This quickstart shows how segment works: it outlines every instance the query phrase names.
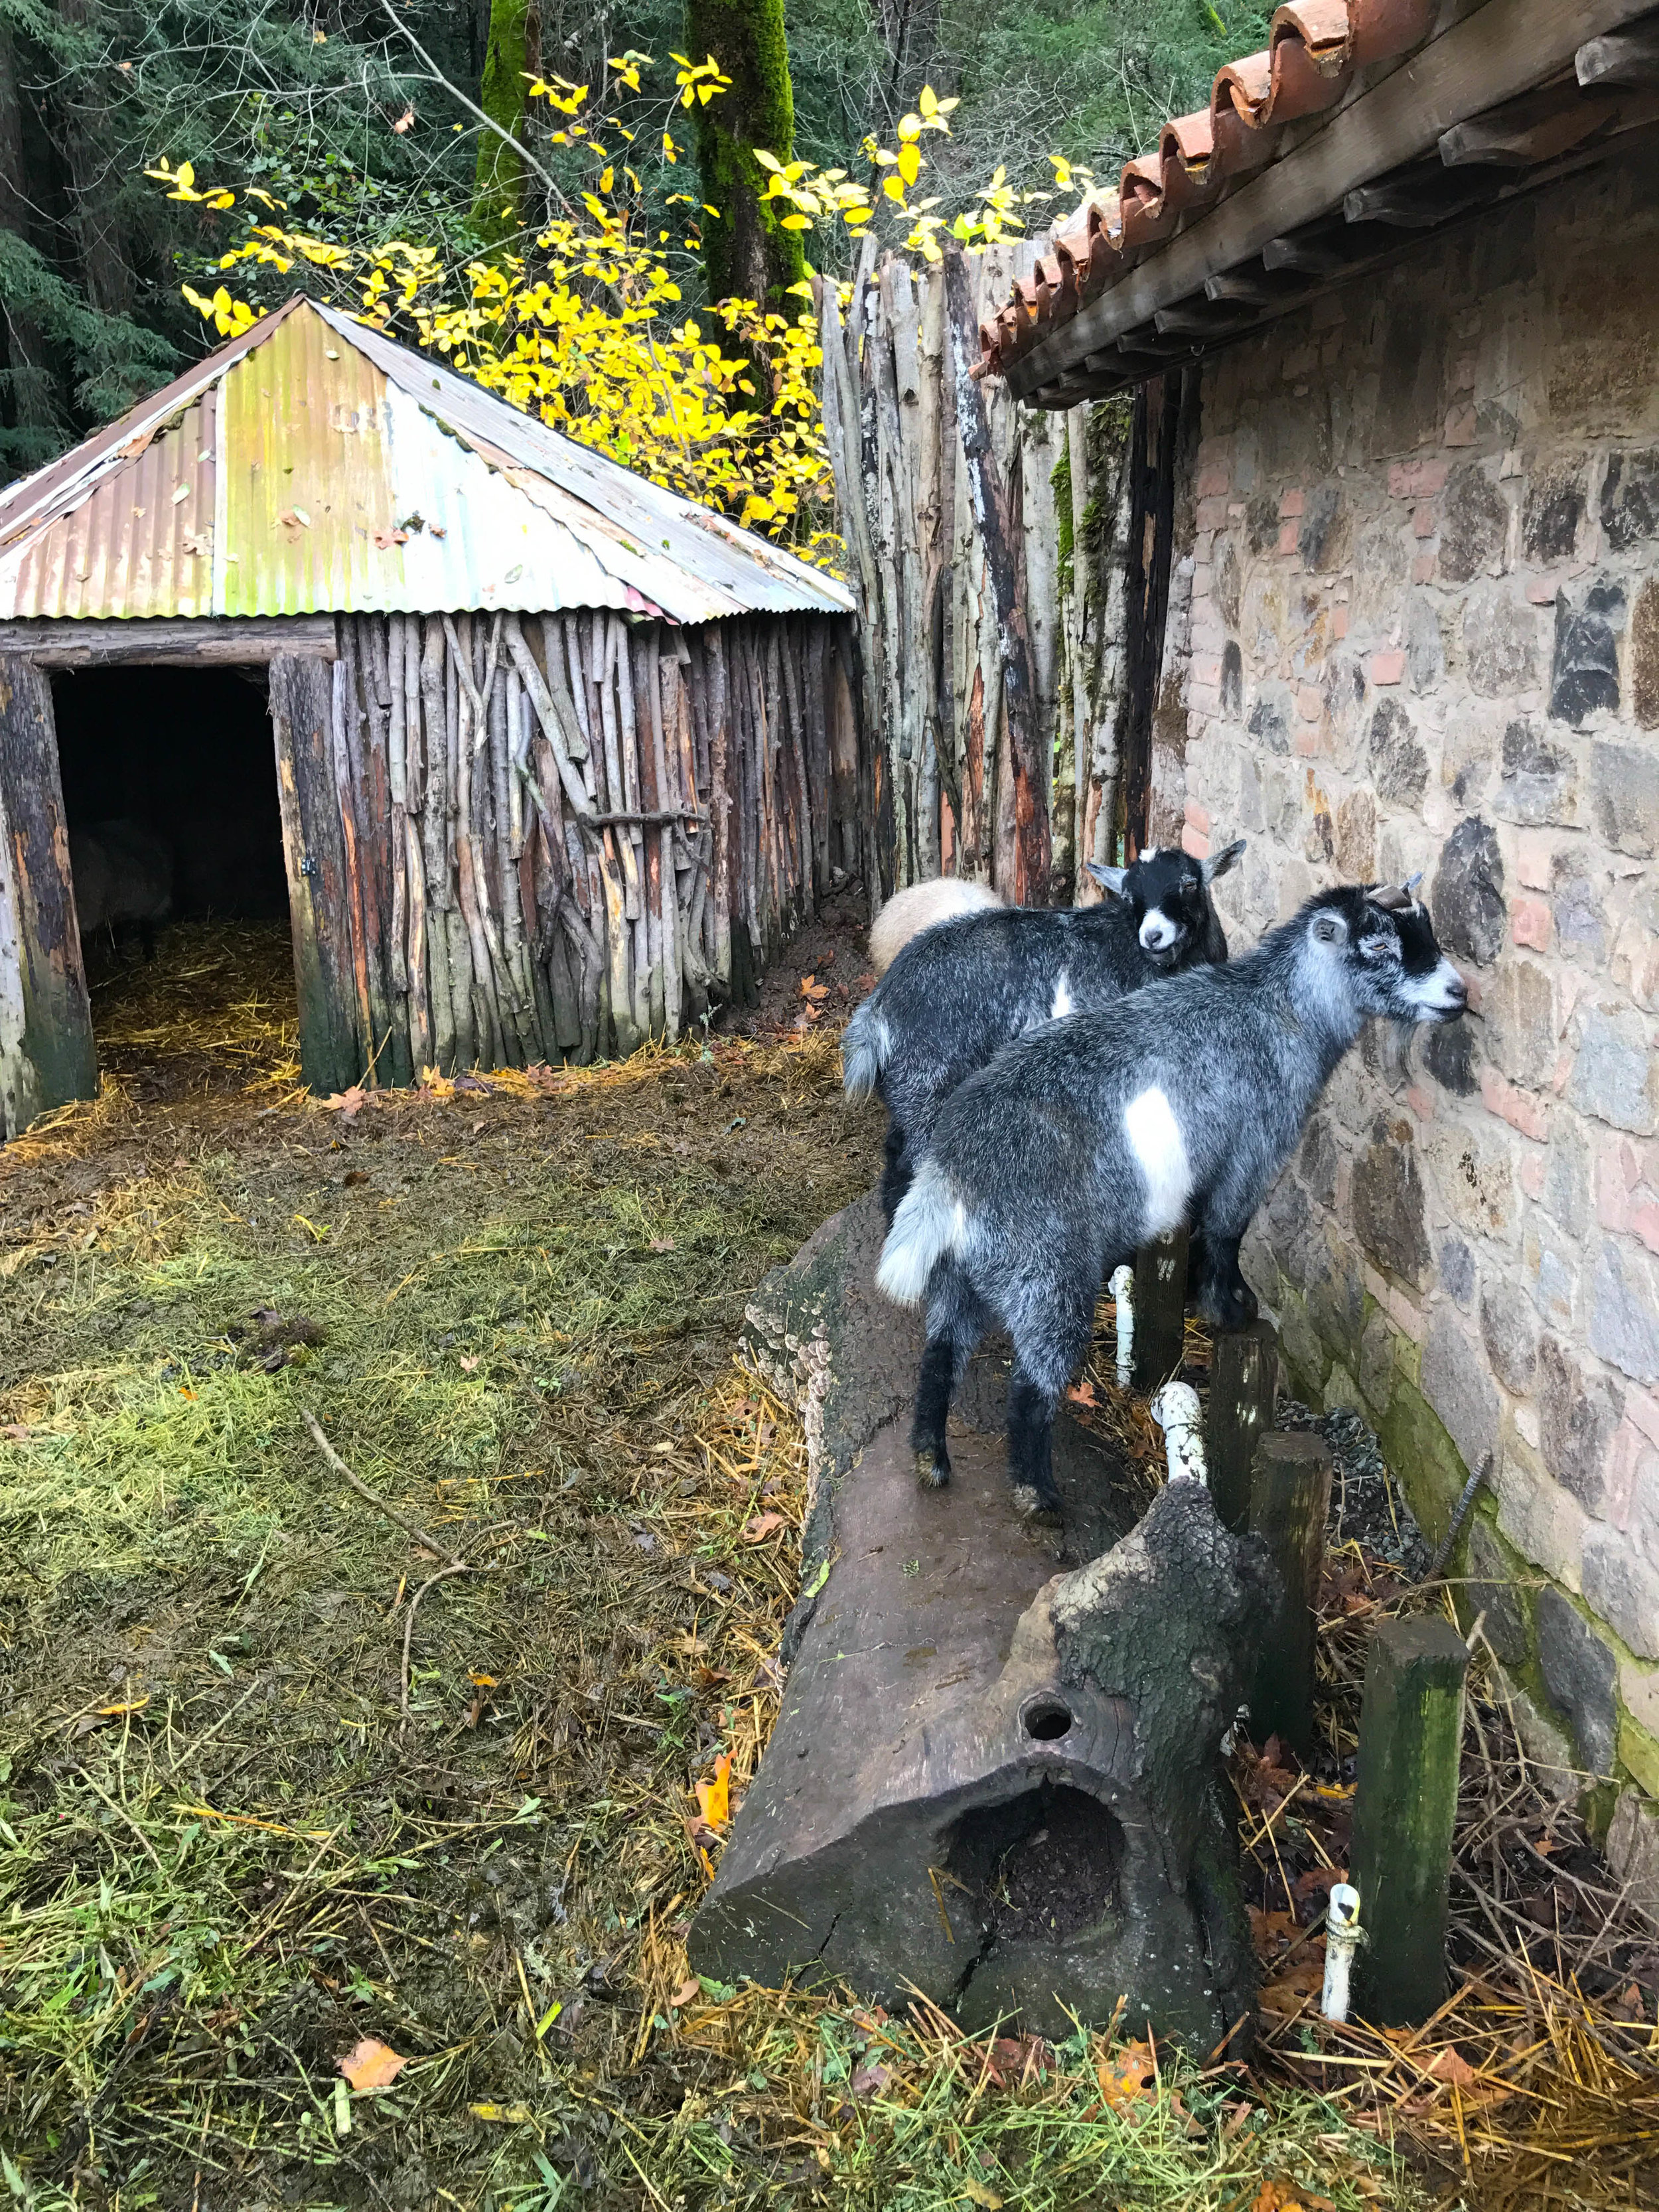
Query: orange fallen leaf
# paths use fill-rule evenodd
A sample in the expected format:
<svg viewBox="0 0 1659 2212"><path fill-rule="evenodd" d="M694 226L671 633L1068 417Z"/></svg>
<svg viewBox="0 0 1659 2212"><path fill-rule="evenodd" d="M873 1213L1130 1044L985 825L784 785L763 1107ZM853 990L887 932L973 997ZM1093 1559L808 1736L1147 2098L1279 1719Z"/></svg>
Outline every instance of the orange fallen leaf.
<svg viewBox="0 0 1659 2212"><path fill-rule="evenodd" d="M648 1249L653 1253L660 1254L672 1252L677 1249L677 1241L672 1237L661 1237L650 1240Z"/></svg>
<svg viewBox="0 0 1659 2212"><path fill-rule="evenodd" d="M400 529L376 530L373 534L373 540L377 550L386 550L408 543L409 533Z"/></svg>
<svg viewBox="0 0 1659 2212"><path fill-rule="evenodd" d="M492 1688L499 1686L497 1678L486 1673L471 1672L469 1678L473 1686L479 1687L486 1687Z"/></svg>
<svg viewBox="0 0 1659 2212"><path fill-rule="evenodd" d="M745 1542L758 1545L787 1524L786 1516L775 1512L768 1512L753 1516L745 1525L742 1532Z"/></svg>
<svg viewBox="0 0 1659 2212"><path fill-rule="evenodd" d="M1097 2078L1103 2099L1115 2111L1143 2100L1156 2090L1157 2071L1154 2057L1148 2044L1133 2039L1099 2063Z"/></svg>
<svg viewBox="0 0 1659 2212"><path fill-rule="evenodd" d="M386 2087L392 2082L408 2061L385 2044L374 2038L363 2038L337 2063L338 2069L353 2088L361 2092Z"/></svg>
<svg viewBox="0 0 1659 2212"><path fill-rule="evenodd" d="M1065 1395L1068 1401L1086 1407L1093 1407L1097 1401L1092 1382L1086 1379L1066 1389Z"/></svg>
<svg viewBox="0 0 1659 2212"><path fill-rule="evenodd" d="M801 979L799 987L801 997L811 1001L820 1000L828 996L828 986L817 982L815 975L809 975Z"/></svg>
<svg viewBox="0 0 1659 2212"><path fill-rule="evenodd" d="M696 1784L695 1791L702 1823L717 1832L727 1826L731 1818L730 1790L731 1753L720 1753L717 1759L713 1780Z"/></svg>
<svg viewBox="0 0 1659 2212"><path fill-rule="evenodd" d="M672 2005L678 2008L683 2008L696 2000L701 1991L701 1984L696 1976L690 1976L675 1991L671 2000Z"/></svg>
<svg viewBox="0 0 1659 2212"><path fill-rule="evenodd" d="M459 1365L465 1372L471 1373L476 1370L479 1364L478 1356L459 1355Z"/></svg>
<svg viewBox="0 0 1659 2212"><path fill-rule="evenodd" d="M1449 2045L1438 2053L1427 2069L1431 2078L1467 2089L1480 2079L1477 2070L1466 2061L1454 2045Z"/></svg>

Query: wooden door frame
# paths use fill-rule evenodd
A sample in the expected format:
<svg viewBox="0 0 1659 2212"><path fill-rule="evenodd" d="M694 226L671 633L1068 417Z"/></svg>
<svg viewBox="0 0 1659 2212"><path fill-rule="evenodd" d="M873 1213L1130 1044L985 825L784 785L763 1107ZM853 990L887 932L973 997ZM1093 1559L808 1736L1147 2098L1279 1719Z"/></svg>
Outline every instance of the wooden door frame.
<svg viewBox="0 0 1659 2212"><path fill-rule="evenodd" d="M18 1135L40 1113L98 1092L97 1054L76 913L51 672L115 665L200 667L333 662L339 653L337 625L332 616L284 619L0 622L0 1141ZM302 851L289 849L288 809L283 797L282 748L270 706L295 940L296 985L303 969L295 883L309 893ZM307 1053L301 995L301 1066L337 1089L337 1052Z"/></svg>

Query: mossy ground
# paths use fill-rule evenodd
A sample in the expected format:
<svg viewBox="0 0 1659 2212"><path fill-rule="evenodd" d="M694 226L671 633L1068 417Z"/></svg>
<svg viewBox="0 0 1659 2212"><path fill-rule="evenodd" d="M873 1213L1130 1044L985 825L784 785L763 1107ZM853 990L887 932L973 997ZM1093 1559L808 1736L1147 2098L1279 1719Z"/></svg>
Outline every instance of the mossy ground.
<svg viewBox="0 0 1659 2212"><path fill-rule="evenodd" d="M720 1041L532 1083L520 1077L330 1112L296 1093L280 958L252 944L211 967L206 939L171 1017L162 976L102 1009L106 1094L0 1154L0 2200L40 2208L504 2207L825 2204L1250 2205L1274 2174L1344 2204L1411 2199L1386 2153L1316 2100L1173 2069L1110 2097L1107 2039L1081 2036L1056 2055L963 2040L937 2019L886 2023L827 2000L684 1989L683 1932L707 1875L685 1820L722 1752L742 1785L776 1711L778 1629L794 1590L804 1450L795 1420L733 1364L746 1292L875 1173L879 1116L844 1111L833 1036ZM337 2063L364 2035L408 2060L389 2089L351 2094ZM434 1541L437 1557L330 1471L302 1422L306 1407L363 1481ZM453 1552L474 1567L429 1587L409 1629L409 1602Z"/></svg>

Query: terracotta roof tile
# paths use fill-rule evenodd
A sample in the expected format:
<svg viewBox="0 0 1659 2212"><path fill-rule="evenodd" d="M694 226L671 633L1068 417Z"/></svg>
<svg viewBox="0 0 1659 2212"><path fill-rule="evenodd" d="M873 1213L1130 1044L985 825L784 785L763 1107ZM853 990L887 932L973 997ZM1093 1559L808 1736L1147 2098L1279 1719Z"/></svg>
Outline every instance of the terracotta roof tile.
<svg viewBox="0 0 1659 2212"><path fill-rule="evenodd" d="M1016 284L1008 304L980 327L985 369L997 374L1100 295L1176 230L1182 216L1202 209L1275 156L1279 126L1330 109L1342 98L1357 69L1403 54L1428 34L1437 0L1297 0L1275 10L1267 49L1225 64L1214 78L1208 108L1165 123L1156 151L1126 164L1115 193L1101 193L1058 232L1030 280Z"/></svg>

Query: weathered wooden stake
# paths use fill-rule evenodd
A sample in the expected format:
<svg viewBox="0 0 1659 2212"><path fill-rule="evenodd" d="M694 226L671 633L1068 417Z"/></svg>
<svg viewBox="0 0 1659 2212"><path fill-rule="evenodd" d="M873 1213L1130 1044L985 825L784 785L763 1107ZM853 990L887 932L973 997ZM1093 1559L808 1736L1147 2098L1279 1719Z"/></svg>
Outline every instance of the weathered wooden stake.
<svg viewBox="0 0 1659 2212"><path fill-rule="evenodd" d="M1278 1364L1278 1340L1272 1324L1260 1319L1241 1330L1218 1333L1213 1342L1206 1435L1209 1481L1218 1515L1229 1530L1241 1534L1249 1527L1253 1461L1258 1440L1273 1430Z"/></svg>
<svg viewBox="0 0 1659 2212"><path fill-rule="evenodd" d="M1308 1431L1274 1431L1259 1439L1253 1459L1249 1531L1267 1544L1284 1590L1279 1616L1265 1637L1250 1706L1252 1735L1259 1744L1277 1732L1305 1763L1313 1749L1313 1690L1316 1606L1332 1474L1332 1452L1322 1438Z"/></svg>
<svg viewBox="0 0 1659 2212"><path fill-rule="evenodd" d="M1360 1916L1369 1938L1355 1961L1356 2010L1364 2018L1383 2026L1414 2025L1428 2018L1444 1999L1450 1853L1457 1802L1468 1648L1447 1621L1438 1615L1385 1622L1375 1632L1370 1647L1361 1717L1350 1877L1360 1897Z"/></svg>
<svg viewBox="0 0 1659 2212"><path fill-rule="evenodd" d="M1147 1394L1179 1371L1182 1362L1186 1291L1188 1271L1188 1231L1180 1227L1140 1249L1135 1260L1133 1372L1135 1389Z"/></svg>

